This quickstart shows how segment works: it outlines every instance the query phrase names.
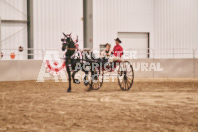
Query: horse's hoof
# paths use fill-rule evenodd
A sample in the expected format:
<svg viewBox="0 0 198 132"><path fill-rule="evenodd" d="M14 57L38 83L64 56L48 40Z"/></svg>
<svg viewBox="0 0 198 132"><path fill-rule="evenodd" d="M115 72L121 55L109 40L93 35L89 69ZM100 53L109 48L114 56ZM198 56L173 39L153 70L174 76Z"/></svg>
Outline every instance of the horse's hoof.
<svg viewBox="0 0 198 132"><path fill-rule="evenodd" d="M89 85L89 82L84 82L84 85L87 86Z"/></svg>
<svg viewBox="0 0 198 132"><path fill-rule="evenodd" d="M70 93L71 91L71 89L69 89L68 88L67 93Z"/></svg>
<svg viewBox="0 0 198 132"><path fill-rule="evenodd" d="M80 81L78 79L74 79L73 82L76 84L80 84Z"/></svg>

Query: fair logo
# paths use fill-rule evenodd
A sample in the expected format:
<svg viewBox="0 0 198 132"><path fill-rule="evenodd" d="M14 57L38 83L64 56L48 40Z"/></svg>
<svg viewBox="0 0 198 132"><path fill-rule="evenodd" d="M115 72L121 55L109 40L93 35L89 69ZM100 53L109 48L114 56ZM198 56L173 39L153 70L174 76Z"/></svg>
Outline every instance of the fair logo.
<svg viewBox="0 0 198 132"><path fill-rule="evenodd" d="M55 80L55 82L61 82L58 80L62 80L62 82L68 82L66 68L65 64L65 60L60 58L58 51L46 51L46 52L40 71L37 80L37 82L45 82L45 79ZM131 63L135 72L150 72L152 71L157 72L161 72L164 70L161 66L160 62L149 62L151 63L145 62L133 62L133 60L132 59L128 59L131 57L135 58L134 60L137 59L136 56L136 52L131 52L134 54L127 54L130 56L126 57L128 55L123 56L122 60L132 60L130 63ZM110 73L106 75L110 76L112 72L112 74L111 78L118 77L113 75L117 74L117 69L119 65L118 63L116 68L114 65L110 65L110 61L111 59L108 60L107 65L100 65L96 63L92 63L94 64L90 65L89 62L84 61L83 66L82 65L77 63L76 67L72 70L76 71L81 70L79 71L85 70L85 72L88 65L89 69L88 67L89 71L91 69L99 68L101 70L104 68L106 72ZM85 76L77 73L76 76L79 80L83 80ZM108 77L107 79L103 81L109 81Z"/></svg>
<svg viewBox="0 0 198 132"><path fill-rule="evenodd" d="M53 80L54 78L55 82L59 82L59 81L58 77L60 76L63 82L66 82L67 81L65 73L66 71L65 61L64 60L60 58L58 51L46 51L46 53L40 70L37 80L37 82L45 82L44 79L44 78L48 78L53 77Z"/></svg>

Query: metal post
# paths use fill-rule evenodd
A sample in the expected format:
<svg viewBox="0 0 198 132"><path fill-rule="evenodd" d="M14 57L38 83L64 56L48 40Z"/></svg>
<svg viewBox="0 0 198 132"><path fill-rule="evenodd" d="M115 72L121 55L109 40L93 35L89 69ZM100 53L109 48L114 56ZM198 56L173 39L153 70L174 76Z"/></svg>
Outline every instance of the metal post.
<svg viewBox="0 0 198 132"><path fill-rule="evenodd" d="M84 33L83 39L84 37L84 48L88 48L92 49L93 47L93 0L83 0L83 31L84 29L83 33L84 31L83 35Z"/></svg>
<svg viewBox="0 0 198 132"><path fill-rule="evenodd" d="M195 55L196 49L193 49L193 73L194 71L193 76L195 78L196 69L195 66Z"/></svg>
<svg viewBox="0 0 198 132"><path fill-rule="evenodd" d="M147 57L150 58L150 33L148 33L148 45L147 54L148 52Z"/></svg>
<svg viewBox="0 0 198 132"><path fill-rule="evenodd" d="M1 54L1 49L2 51L1 42L1 16L0 19L0 53ZM0 60L1 59L1 55L0 54Z"/></svg>
<svg viewBox="0 0 198 132"><path fill-rule="evenodd" d="M33 0L27 0L27 28L28 34L27 32L28 38L28 44L27 46L29 50L27 51L28 53L28 59L34 59L34 55L32 54L34 54L33 47L34 49L33 40Z"/></svg>

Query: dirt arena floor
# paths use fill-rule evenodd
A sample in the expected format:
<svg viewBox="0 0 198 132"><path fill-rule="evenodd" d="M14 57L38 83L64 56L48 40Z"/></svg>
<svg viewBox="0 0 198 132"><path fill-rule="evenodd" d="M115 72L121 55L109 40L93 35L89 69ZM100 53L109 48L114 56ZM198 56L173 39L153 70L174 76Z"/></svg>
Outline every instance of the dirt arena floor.
<svg viewBox="0 0 198 132"><path fill-rule="evenodd" d="M49 81L44 83L38 83L34 81L16 82L0 82L0 131L55 131L53 132L62 131L71 131L76 132L81 131L85 132L102 131L154 131L158 132L161 131L198 132L198 80L182 79L171 80L171 79L140 79L135 81L133 87L130 91L126 92L121 91L117 83L105 83L99 91L85 92L83 84L78 84L80 85L73 84L72 93L65 93L68 83L57 83Z"/></svg>

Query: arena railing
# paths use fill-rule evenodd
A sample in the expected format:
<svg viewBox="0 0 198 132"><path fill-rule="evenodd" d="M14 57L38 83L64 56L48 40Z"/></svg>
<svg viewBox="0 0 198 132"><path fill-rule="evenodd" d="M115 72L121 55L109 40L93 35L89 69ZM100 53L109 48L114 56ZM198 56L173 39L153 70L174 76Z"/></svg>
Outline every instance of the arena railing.
<svg viewBox="0 0 198 132"><path fill-rule="evenodd" d="M42 60L44 58L44 54L45 54L43 49L26 48L25 49L24 47L23 51L19 51L19 49L1 49L1 55L0 60L25 60L29 59L36 60Z"/></svg>
<svg viewBox="0 0 198 132"><path fill-rule="evenodd" d="M198 49L182 49L177 48L173 49L129 49L125 51L136 51L137 53L137 58L140 59L152 58L155 59L169 59L186 58L198 58Z"/></svg>
<svg viewBox="0 0 198 132"><path fill-rule="evenodd" d="M130 49L124 50L124 56L125 56L133 54L132 56L135 58L129 58L132 59L180 59L178 58L185 59L185 58L188 59L198 58L198 49L182 49L177 48L173 49ZM58 55L59 53L60 57L63 57L65 52L64 52L59 49L38 49L30 48L26 48L21 52L20 53L19 49L1 49L2 55L0 56L0 60L25 60L29 59L36 60L43 60L44 57L46 53L46 51L58 51ZM92 51L95 53L97 57L100 56L100 50L98 49L93 49ZM14 58L12 58L11 57L12 54L12 57L14 52Z"/></svg>

